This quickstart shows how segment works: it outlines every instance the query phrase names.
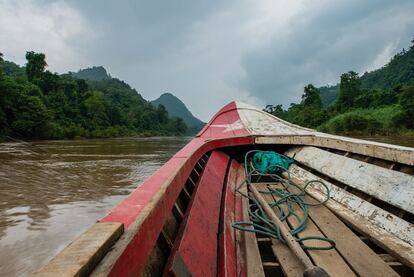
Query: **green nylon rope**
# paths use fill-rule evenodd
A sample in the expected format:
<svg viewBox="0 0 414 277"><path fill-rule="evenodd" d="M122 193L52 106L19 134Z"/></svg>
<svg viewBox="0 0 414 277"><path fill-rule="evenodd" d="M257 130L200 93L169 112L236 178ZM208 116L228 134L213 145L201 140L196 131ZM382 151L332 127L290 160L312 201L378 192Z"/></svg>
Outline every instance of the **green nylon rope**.
<svg viewBox="0 0 414 277"><path fill-rule="evenodd" d="M288 178L286 179L276 174L259 172L254 166L249 156L253 153L263 152L259 150L253 150L246 153L245 158L245 164L246 178L235 190L243 196L251 200L251 203L248 211L251 221L241 221L232 223L232 227L241 231L252 232L264 235L286 243L281 234L279 226L270 220L257 200L241 192L240 189L244 184L251 185L255 185L251 181L252 175L259 175L257 182L264 176L269 177L275 181L281 183L283 188L268 189L270 191L259 191L260 193L274 195L280 200L268 204L270 207L277 211L279 217L282 222L293 216L298 222L298 226L290 231L293 236L297 235L305 229L307 225L309 206L315 206L324 204L329 200L330 196L329 188L321 181L317 180L313 180L306 182L303 188L298 186L291 181L290 174L288 169L276 164L271 165L263 172L287 172ZM315 204L305 202L304 198L306 194L306 188L312 183L320 183L326 190L326 200ZM327 250L335 248L335 241L326 237L312 236L297 238L298 243L309 240L317 240L329 242L329 246L323 247L317 247L301 245L302 249L313 250ZM302 218L293 210L296 203L304 213ZM293 186L300 190L299 194L292 193L287 189ZM283 158L292 162L293 160L283 155L277 154ZM281 205L287 205L287 210L283 209ZM269 170L270 167L276 168L279 170Z"/></svg>

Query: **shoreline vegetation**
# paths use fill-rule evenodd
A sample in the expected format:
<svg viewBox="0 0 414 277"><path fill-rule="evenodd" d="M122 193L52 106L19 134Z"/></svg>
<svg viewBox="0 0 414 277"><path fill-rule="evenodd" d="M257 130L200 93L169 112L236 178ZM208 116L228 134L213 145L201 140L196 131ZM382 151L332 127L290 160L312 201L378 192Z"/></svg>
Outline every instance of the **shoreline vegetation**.
<svg viewBox="0 0 414 277"><path fill-rule="evenodd" d="M10 61L5 61L0 52L0 141L6 141L12 138L22 140L66 139L83 138L103 138L127 136L137 136L141 137L156 136L173 136L188 135L188 128L181 118L168 116L167 110L161 105L155 107L141 96L137 91L121 80L112 77L104 80L87 80L75 78L72 73L62 74L53 73L47 70L46 56L42 53L26 52L27 63L22 67Z"/></svg>
<svg viewBox="0 0 414 277"><path fill-rule="evenodd" d="M27 63L22 67L10 61L5 61L0 52L0 141L16 140L42 140L128 137L175 136L188 135L195 130L188 127L180 117L169 117L168 112L163 105L154 106L126 83L103 72L102 79L86 79L77 78L76 73L58 74L47 70L46 56L42 53L26 52ZM360 75L352 70L342 74L338 85L317 88L311 84L306 86L300 103L292 103L286 111L282 105L266 105L265 111L295 124L328 133L349 136L387 136L414 137L414 41L408 50L404 49L393 57L390 62L380 69Z"/></svg>
<svg viewBox="0 0 414 277"><path fill-rule="evenodd" d="M361 76L352 70L341 75L339 85L317 88L311 84L306 86L300 103L291 103L288 109L284 110L282 105L267 105L264 111L295 124L328 133L349 136L387 136L414 137L414 38L408 51L404 49L393 57L390 62L380 69L368 72Z"/></svg>

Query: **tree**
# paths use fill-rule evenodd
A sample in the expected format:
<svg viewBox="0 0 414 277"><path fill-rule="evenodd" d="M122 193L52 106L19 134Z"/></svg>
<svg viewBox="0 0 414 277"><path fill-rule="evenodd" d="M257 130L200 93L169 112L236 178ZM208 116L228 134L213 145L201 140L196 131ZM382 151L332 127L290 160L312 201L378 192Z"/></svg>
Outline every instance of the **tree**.
<svg viewBox="0 0 414 277"><path fill-rule="evenodd" d="M320 99L320 94L319 90L312 85L313 84L309 84L305 87L304 88L304 92L302 96L302 103L304 106L305 107L312 107L320 109L322 106L321 97Z"/></svg>
<svg viewBox="0 0 414 277"><path fill-rule="evenodd" d="M168 122L168 112L163 105L159 104L156 110L157 116L158 121L163 124L167 122Z"/></svg>
<svg viewBox="0 0 414 277"><path fill-rule="evenodd" d="M84 103L87 111L88 116L91 120L92 126L93 124L95 128L102 126L108 126L109 124L109 119L107 113L107 104L105 101L101 92L94 92L90 97L86 99Z"/></svg>
<svg viewBox="0 0 414 277"><path fill-rule="evenodd" d="M409 128L414 128L414 86L410 86L405 88L404 88L400 96L400 101L399 101L402 108L401 120L404 125Z"/></svg>
<svg viewBox="0 0 414 277"><path fill-rule="evenodd" d="M184 134L187 130L187 126L186 125L182 119L177 117L173 117L170 121L169 124L169 128L170 132L176 135Z"/></svg>
<svg viewBox="0 0 414 277"><path fill-rule="evenodd" d="M338 99L336 103L336 106L341 112L354 106L355 100L361 93L361 82L357 72L352 71L347 72L341 75L340 86L340 90Z"/></svg>
<svg viewBox="0 0 414 277"><path fill-rule="evenodd" d="M39 97L26 95L21 92L19 98L15 100L18 102L14 111L15 119L11 125L14 135L26 137L41 137L44 127L47 122L49 118L49 114L47 109Z"/></svg>
<svg viewBox="0 0 414 277"><path fill-rule="evenodd" d="M4 60L3 59L3 55L0 51L0 62L1 64ZM0 77L2 74L2 69L0 66Z"/></svg>
<svg viewBox="0 0 414 277"><path fill-rule="evenodd" d="M36 78L40 78L45 69L47 65L47 64L45 60L45 54L41 53L36 53L32 51L28 51L27 53L26 51L26 61L27 59L26 68L26 73L29 81L33 81Z"/></svg>

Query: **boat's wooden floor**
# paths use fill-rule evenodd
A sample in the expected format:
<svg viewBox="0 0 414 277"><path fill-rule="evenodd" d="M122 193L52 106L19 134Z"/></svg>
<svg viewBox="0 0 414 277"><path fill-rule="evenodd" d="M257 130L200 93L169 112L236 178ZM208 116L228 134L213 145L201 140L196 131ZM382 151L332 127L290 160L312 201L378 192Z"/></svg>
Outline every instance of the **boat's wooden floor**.
<svg viewBox="0 0 414 277"><path fill-rule="evenodd" d="M309 210L309 218L306 229L298 235L299 238L312 236L325 237L335 240L336 244L336 248L329 250L307 250L306 252L314 264L323 268L332 276L401 276L395 271L401 264L397 260L387 253L350 228L326 207L322 206L311 206ZM244 242L250 244L246 249L246 256L247 272L254 270L254 276L273 276L277 275L294 276L303 276L304 269L302 265L285 244L277 240L251 233L242 235L251 237ZM281 184L273 182L262 182L253 184L260 191L265 191L271 188L280 188ZM303 241L303 245L312 246L325 246L330 245L326 242L315 240ZM297 226L298 222L294 217L290 217L285 225L290 229ZM273 195L269 194L262 194L269 203L279 200ZM248 204L246 198L243 206L245 218L245 221L249 219L247 214ZM298 205L294 205L294 209L300 217L304 214ZM318 203L312 198L307 196L306 201L310 203ZM252 248L252 236L257 246ZM245 190L249 190L246 186Z"/></svg>

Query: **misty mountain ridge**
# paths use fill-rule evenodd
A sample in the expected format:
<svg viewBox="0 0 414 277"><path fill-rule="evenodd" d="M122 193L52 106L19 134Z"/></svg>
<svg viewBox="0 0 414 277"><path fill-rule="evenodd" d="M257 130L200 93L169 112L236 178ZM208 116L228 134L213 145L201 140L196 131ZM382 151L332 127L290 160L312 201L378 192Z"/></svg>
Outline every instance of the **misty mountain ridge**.
<svg viewBox="0 0 414 277"><path fill-rule="evenodd" d="M170 93L164 93L158 98L149 102L156 107L161 104L166 108L170 117L177 117L182 118L184 122L194 133L198 131L206 124L194 116L182 101L177 97Z"/></svg>

